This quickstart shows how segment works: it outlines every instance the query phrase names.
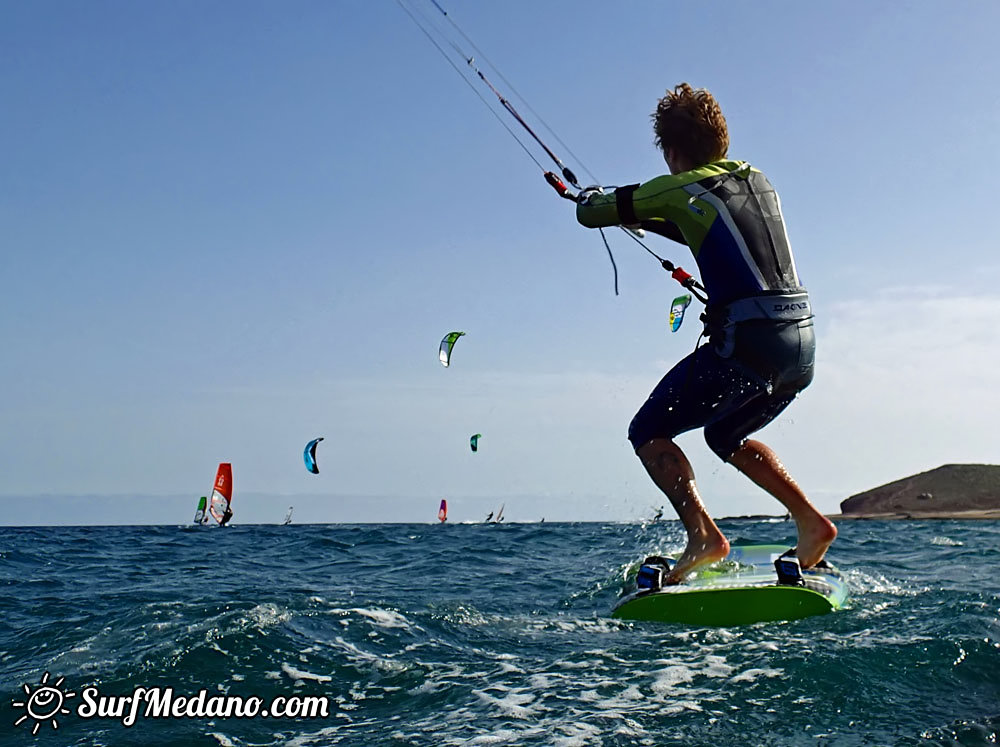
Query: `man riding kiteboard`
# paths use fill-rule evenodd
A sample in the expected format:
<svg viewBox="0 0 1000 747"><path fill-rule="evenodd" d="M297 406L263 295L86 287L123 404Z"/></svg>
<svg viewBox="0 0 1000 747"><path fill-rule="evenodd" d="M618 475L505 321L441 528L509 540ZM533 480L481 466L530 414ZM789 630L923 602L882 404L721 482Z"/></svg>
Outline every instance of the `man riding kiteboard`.
<svg viewBox="0 0 1000 747"><path fill-rule="evenodd" d="M834 525L814 507L769 447L747 437L772 421L812 381L815 347L811 305L796 270L777 195L766 176L746 162L727 160L729 139L726 121L717 102L708 91L682 83L662 97L653 116L655 141L672 173L605 193L599 188L586 189L578 195L577 220L586 227L637 226L687 245L695 257L708 298L704 321L709 341L676 364L655 387L630 424L628 436L648 474L669 499L688 533L688 544L666 581L678 584L689 572L727 556L730 544L709 515L700 498L691 464L673 439L680 434L700 427L711 450L781 502L795 519L798 533L797 557L802 569L818 564L838 533Z"/></svg>

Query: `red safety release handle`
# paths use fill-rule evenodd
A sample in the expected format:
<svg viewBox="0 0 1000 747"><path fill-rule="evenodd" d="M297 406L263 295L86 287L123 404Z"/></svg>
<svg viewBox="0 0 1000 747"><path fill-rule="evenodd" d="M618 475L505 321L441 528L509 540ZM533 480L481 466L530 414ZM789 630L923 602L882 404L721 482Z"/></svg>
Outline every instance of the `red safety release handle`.
<svg viewBox="0 0 1000 747"><path fill-rule="evenodd" d="M561 197L575 202L577 197L556 174L550 171L544 172L544 175L546 180Z"/></svg>
<svg viewBox="0 0 1000 747"><path fill-rule="evenodd" d="M692 275L679 267L675 267L671 274L672 278L679 282L681 284L687 286L693 279Z"/></svg>

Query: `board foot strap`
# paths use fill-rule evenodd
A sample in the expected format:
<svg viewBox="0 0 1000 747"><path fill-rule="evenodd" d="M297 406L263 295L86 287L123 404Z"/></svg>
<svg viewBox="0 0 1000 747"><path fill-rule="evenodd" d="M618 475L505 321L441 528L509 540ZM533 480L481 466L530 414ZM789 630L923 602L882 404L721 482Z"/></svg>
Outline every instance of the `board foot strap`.
<svg viewBox="0 0 1000 747"><path fill-rule="evenodd" d="M639 590L657 591L663 586L667 576L671 569L670 562L667 558L660 556L648 556L640 566L639 570L636 577L636 585Z"/></svg>
<svg viewBox="0 0 1000 747"><path fill-rule="evenodd" d="M792 548L783 553L774 561L774 565L779 584L786 585L802 586L804 584L799 563L795 555L797 548Z"/></svg>

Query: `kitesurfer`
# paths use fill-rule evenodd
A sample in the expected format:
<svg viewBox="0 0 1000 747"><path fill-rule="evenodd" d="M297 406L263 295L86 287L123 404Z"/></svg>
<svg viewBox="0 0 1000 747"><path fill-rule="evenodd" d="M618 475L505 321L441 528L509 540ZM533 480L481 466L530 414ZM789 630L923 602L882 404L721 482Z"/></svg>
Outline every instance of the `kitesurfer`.
<svg viewBox="0 0 1000 747"><path fill-rule="evenodd" d="M804 569L817 565L838 534L834 525L814 507L768 446L747 437L773 420L812 381L815 348L812 313L807 292L798 278L777 195L765 175L745 162L727 159L729 140L727 123L717 102L707 90L681 83L659 100L653 119L656 146L660 149L671 173L606 193L598 187L582 191L578 200L577 219L586 227L639 226L691 247L709 298L703 318L709 341L676 364L659 382L630 424L628 437L652 480L667 495L688 533L688 544L666 581L678 584L688 572L727 556L730 544L702 504L689 460L674 441L679 434L701 427L710 449L780 501L795 519L798 532L797 558Z"/></svg>

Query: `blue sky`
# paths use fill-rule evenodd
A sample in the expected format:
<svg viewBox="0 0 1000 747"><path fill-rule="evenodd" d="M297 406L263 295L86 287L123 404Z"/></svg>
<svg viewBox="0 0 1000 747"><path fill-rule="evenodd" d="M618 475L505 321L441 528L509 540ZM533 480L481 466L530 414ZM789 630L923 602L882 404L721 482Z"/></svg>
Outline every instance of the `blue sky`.
<svg viewBox="0 0 1000 747"><path fill-rule="evenodd" d="M0 2L0 137L1 340L0 483L5 523L184 522L222 460L234 463L237 521L279 521L291 502L300 521L434 520L440 497L451 499L453 520L475 520L504 499L510 520L637 519L662 503L624 437L630 417L665 370L695 346L695 319L671 336L665 319L678 288L633 242L612 234L622 295L614 297L610 266L598 235L576 225L571 205L554 196L531 161L394 2ZM996 372L1000 367L1000 274L991 185L1000 164L1000 57L994 49L1000 6L992 2L809 3L533 2L474 3L455 0L444 7L602 184L642 181L666 171L652 140L649 115L666 88L685 80L714 91L730 123L731 154L763 169L780 192L797 264L817 308L818 362L815 383L762 435L821 507L830 512L849 494L948 462L998 462ZM682 436L713 514L778 513L778 505L713 457L697 433ZM437 342L450 329L466 330L448 370L437 362ZM300 449L321 434L319 476L304 471ZM692 269L684 248L654 239L653 249ZM485 434L478 454L467 449L473 432Z"/></svg>

